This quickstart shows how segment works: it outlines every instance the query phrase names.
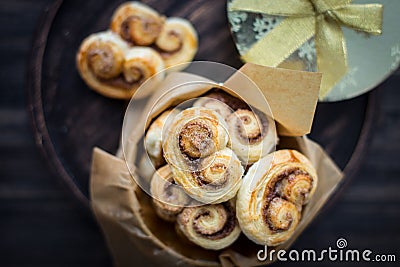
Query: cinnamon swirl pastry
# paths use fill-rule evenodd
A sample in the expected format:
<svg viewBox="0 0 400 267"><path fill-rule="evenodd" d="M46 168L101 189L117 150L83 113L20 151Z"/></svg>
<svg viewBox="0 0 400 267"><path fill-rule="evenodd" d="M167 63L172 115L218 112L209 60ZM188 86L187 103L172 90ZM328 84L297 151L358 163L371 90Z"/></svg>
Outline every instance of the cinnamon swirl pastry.
<svg viewBox="0 0 400 267"><path fill-rule="evenodd" d="M219 203L233 198L236 194L240 186L241 180L244 171L240 161L232 150L226 147L229 138L224 124L224 120L214 111L204 108L194 107L182 111L177 115L167 131L166 139L163 145L165 159L171 166L175 181L184 188L187 194L196 200L205 203Z"/></svg>
<svg viewBox="0 0 400 267"><path fill-rule="evenodd" d="M204 97L201 97L192 105L198 107L203 107L211 109L217 111L225 119L232 113L238 109L250 109L249 105L248 105L243 101L238 98L231 95L217 88L213 88L211 93L204 95ZM229 110L229 115L228 113L226 107L222 105L223 107L218 103L222 103L221 102L228 106Z"/></svg>
<svg viewBox="0 0 400 267"><path fill-rule="evenodd" d="M201 107L213 110L219 114L222 118L226 120L227 118L233 111L226 103L213 97L210 97L207 95L203 97L201 97L194 102L193 106L196 107Z"/></svg>
<svg viewBox="0 0 400 267"><path fill-rule="evenodd" d="M167 122L172 121L175 116L180 112L175 109L172 110L168 110L164 112L158 117L154 120L147 131L145 138L145 148L153 164L156 169L165 163L163 155L162 142L162 133L165 126Z"/></svg>
<svg viewBox="0 0 400 267"><path fill-rule="evenodd" d="M164 220L172 222L176 220L176 217L191 200L189 196L183 191L181 187L175 184L169 165L165 165L157 170L154 174L151 181L150 186L150 190L154 207L157 214L159 216Z"/></svg>
<svg viewBox="0 0 400 267"><path fill-rule="evenodd" d="M248 109L239 109L227 117L228 130L231 140L230 144L233 150L244 164L247 165L251 164L255 162L272 151L277 143L278 139L274 122L271 118L259 111L252 111Z"/></svg>
<svg viewBox="0 0 400 267"><path fill-rule="evenodd" d="M228 148L216 152L200 161L197 167L198 171L188 171L177 168L173 168L174 178L177 184L181 185L188 195L197 200L203 203L212 203L214 204L224 202L231 199L235 196L241 185L244 169L234 152Z"/></svg>
<svg viewBox="0 0 400 267"><path fill-rule="evenodd" d="M164 67L162 59L153 49L143 47L131 48L117 35L111 32L100 32L102 33L92 34L82 42L77 57L77 64L78 70L82 78L90 88L103 95L108 97L122 99L129 99L143 82L148 78L161 71ZM162 75L158 75L156 79L162 80Z"/></svg>
<svg viewBox="0 0 400 267"><path fill-rule="evenodd" d="M159 72L163 70L164 66L162 59L159 56L153 49L145 47L133 47L128 50L125 56L125 60L124 64L123 73L125 80L128 84L135 84L136 88L146 80L154 75Z"/></svg>
<svg viewBox="0 0 400 267"><path fill-rule="evenodd" d="M185 171L197 171L200 159L207 157L220 150L226 147L229 138L224 120L214 111L204 108L193 107L183 110L176 116L168 128L162 133L167 137L163 141L164 156L166 160L173 168Z"/></svg>
<svg viewBox="0 0 400 267"><path fill-rule="evenodd" d="M156 49L160 52L162 59L163 57L164 63L166 68L174 66L181 63L186 63L192 61L197 51L198 43L198 39L197 34L191 23L185 19L172 17L167 19L159 35L156 40L155 45ZM186 67L186 64L182 64L175 67L174 71L180 70Z"/></svg>
<svg viewBox="0 0 400 267"><path fill-rule="evenodd" d="M232 244L239 236L241 231L236 218L234 205L230 202L227 202L219 204L185 208L178 216L177 221L177 229L192 242L204 248L212 250L217 250L225 248Z"/></svg>
<svg viewBox="0 0 400 267"><path fill-rule="evenodd" d="M289 239L293 234L301 218L301 214L302 206L306 204L312 197L316 189L318 180L316 171L309 160L305 156L298 152L293 150L280 150L266 156L251 166L248 172L245 176L241 187L237 196L236 209L238 221L245 235L255 243L270 246L275 246L283 243Z"/></svg>
<svg viewBox="0 0 400 267"><path fill-rule="evenodd" d="M147 46L153 44L162 31L165 18L161 16L153 9L139 2L126 2L118 7L118 8L114 13L111 22L110 29L132 45Z"/></svg>

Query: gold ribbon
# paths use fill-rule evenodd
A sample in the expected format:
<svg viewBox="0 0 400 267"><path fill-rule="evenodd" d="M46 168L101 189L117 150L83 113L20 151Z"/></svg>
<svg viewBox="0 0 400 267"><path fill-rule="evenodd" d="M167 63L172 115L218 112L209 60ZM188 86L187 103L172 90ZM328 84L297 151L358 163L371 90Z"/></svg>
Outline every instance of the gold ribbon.
<svg viewBox="0 0 400 267"><path fill-rule="evenodd" d="M253 45L242 57L244 61L273 67L277 66L285 60L305 42L315 35L318 71L323 73L321 85L320 98L324 97L330 90L347 72L347 55L344 37L341 26L349 27L357 31L361 31L373 34L382 34L383 5L379 4L351 4L352 0L235 0L230 7L230 11L245 11L270 15L285 16L285 19L263 38Z"/></svg>

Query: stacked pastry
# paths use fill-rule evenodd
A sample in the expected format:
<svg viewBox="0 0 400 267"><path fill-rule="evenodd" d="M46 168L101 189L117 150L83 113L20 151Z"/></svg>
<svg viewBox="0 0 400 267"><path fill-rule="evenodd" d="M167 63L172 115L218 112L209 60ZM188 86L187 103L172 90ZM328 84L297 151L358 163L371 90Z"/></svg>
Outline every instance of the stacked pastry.
<svg viewBox="0 0 400 267"><path fill-rule="evenodd" d="M302 208L312 196L317 186L317 176L314 168L305 156L294 150L282 150L274 151L278 141L274 120L267 115L249 106L245 103L219 89L215 89L210 93L196 100L191 107L181 110L167 110L152 122L145 135L145 147L150 158L157 170L153 175L150 184L150 189L156 213L163 219L174 223L179 234L194 243L206 249L218 250L225 248L234 243L242 231L251 240L258 244L273 246L283 243L290 238L300 221Z"/></svg>
<svg viewBox="0 0 400 267"><path fill-rule="evenodd" d="M197 50L198 41L196 32L192 25L187 20L180 18L166 18L151 8L139 2L128 2L119 6L113 15L110 26L110 30L93 34L86 38L82 43L77 54L77 68L82 78L90 88L105 96L120 99L130 99L140 85L149 78L166 68L174 66L174 71L183 69L194 57ZM163 78L163 74L155 76L155 82Z"/></svg>

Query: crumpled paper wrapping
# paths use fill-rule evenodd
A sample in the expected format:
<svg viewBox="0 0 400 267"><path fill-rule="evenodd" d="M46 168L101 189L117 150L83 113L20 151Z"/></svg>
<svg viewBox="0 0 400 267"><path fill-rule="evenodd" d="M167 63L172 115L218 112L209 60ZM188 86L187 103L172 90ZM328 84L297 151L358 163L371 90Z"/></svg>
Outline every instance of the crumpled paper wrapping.
<svg viewBox="0 0 400 267"><path fill-rule="evenodd" d="M185 100L203 95L214 86L195 84L171 91L159 102L159 97L176 85L191 81L209 81L206 79L189 73L171 73L159 87L156 92L143 106L143 114L151 114L147 118L127 110L128 123L124 125L121 146L117 157L98 148L94 149L91 169L90 190L93 211L104 233L116 266L148 265L152 262L168 266L256 266L268 264L267 260L261 263L257 258L257 252L264 247L255 244L242 235L234 244L222 251L210 251L184 241L175 231L173 224L164 221L157 217L151 203L151 197L140 188L136 181L140 181L141 170L136 167L139 158L143 152L137 148L141 145L144 131L155 117L168 107L174 106ZM308 157L316 168L319 178L319 185L311 201L307 204L302 212L302 218L292 238L274 249L287 249L313 219L336 188L343 176L340 170L320 146L305 136L310 131L318 96L321 77L319 73L311 73L265 67L248 63L226 81L224 85L240 96L249 104L274 117L277 122L280 139L278 149L289 148L299 150ZM268 101L270 109L257 97L246 90L249 80L243 78L243 73L253 80L258 86Z"/></svg>

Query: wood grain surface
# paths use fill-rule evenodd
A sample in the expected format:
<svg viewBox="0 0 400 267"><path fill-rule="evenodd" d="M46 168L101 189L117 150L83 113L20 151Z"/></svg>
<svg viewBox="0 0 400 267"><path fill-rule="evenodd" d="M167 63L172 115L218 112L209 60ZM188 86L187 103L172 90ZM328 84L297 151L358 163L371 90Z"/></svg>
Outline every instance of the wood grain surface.
<svg viewBox="0 0 400 267"><path fill-rule="evenodd" d="M111 260L102 236L93 218L71 194L69 189L58 179L58 175L49 171L48 164L43 159L34 144L43 140L34 139L31 128L29 114L25 109L27 100L26 87L27 64L33 33L38 20L45 7L53 1L47 0L2 0L0 4L0 52L3 59L0 64L1 85L0 96L0 206L1 217L0 224L0 266L111 266ZM321 250L334 245L339 236L346 238L351 248L370 249L377 253L387 253L396 254L399 260L400 230L398 223L400 219L400 168L397 154L400 150L400 115L399 96L400 72L398 71L384 83L380 89L371 95L357 98L352 106L347 102L322 105L328 111L331 105L352 116L364 117L368 104L374 103L374 114L378 115L372 122L376 134L365 143L365 147L356 157L366 157L359 170L334 203L314 221L295 243L294 248L299 249L313 248ZM329 128L330 123L336 119L336 113L330 114L319 111L316 120L323 123L313 125L315 131L326 131L324 135L314 136L320 142L327 145L327 149L343 168L347 163L355 146L353 133L357 133L363 125L359 120L349 124L344 121ZM240 64L237 58L233 58L223 50L212 58L207 57L208 53L220 45L216 39L207 36L209 46L206 50L199 50L199 59L222 61L232 60L231 65ZM119 108L120 104L105 100L96 100L100 102L106 102ZM338 137L343 130L343 126L351 134ZM191 2L189 9L199 9L199 5ZM324 262L324 266L337 266L335 262ZM338 263L352 267L354 263ZM216 4L214 8L223 8L222 4ZM295 265L278 263L277 266ZM206 27L199 23L198 27ZM218 27L226 27L221 23ZM195 20L197 13L193 12ZM319 265L315 263L306 265Z"/></svg>

